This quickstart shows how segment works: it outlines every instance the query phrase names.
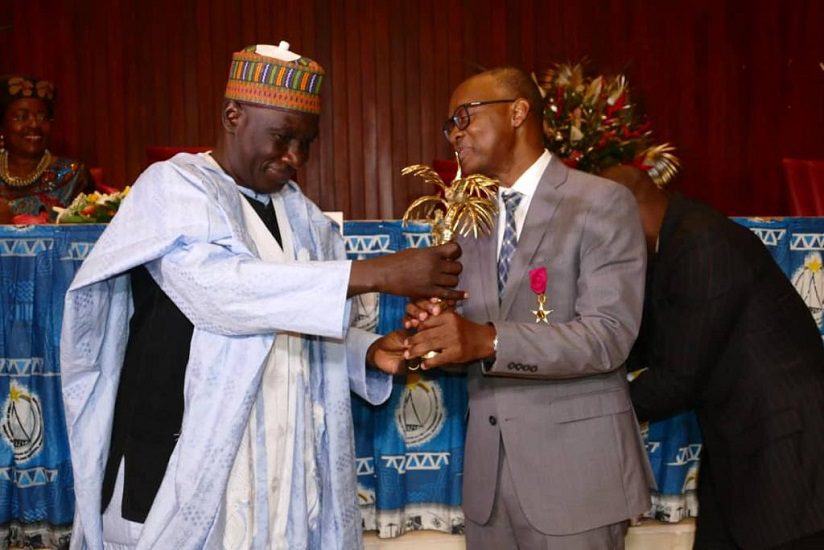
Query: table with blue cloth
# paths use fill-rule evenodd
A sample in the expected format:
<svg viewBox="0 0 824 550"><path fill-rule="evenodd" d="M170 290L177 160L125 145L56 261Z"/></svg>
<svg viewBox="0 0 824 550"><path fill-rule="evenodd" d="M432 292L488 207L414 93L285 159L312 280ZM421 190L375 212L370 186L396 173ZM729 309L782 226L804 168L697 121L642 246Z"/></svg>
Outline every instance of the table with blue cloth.
<svg viewBox="0 0 824 550"><path fill-rule="evenodd" d="M67 545L73 514L73 484L60 388L59 343L64 293L104 226L0 226L0 276L2 280L2 307L0 311L0 526L0 542L14 546L59 547ZM358 489L365 529L377 530L382 537L397 536L410 529L432 529L457 533L463 532L461 501L464 425L467 404L466 385L463 375L432 371L398 378L389 402L373 408L354 397ZM659 491L654 497L653 517L673 522L698 513L694 494L701 447L700 433L694 414L688 412L642 428ZM759 236L803 297L821 328L824 293L824 272L821 255L824 250L824 218L744 219L736 219ZM365 258L429 244L428 226L416 224L405 227L398 221L345 223L344 232L350 258ZM384 333L399 326L406 301L387 295L367 295L357 298L357 325Z"/></svg>
<svg viewBox="0 0 824 550"><path fill-rule="evenodd" d="M77 270L102 231L103 226L0 226L0 404L0 544L23 547L66 547L70 536L74 510L73 482L61 393L59 358L59 344L64 295Z"/></svg>
<svg viewBox="0 0 824 550"><path fill-rule="evenodd" d="M390 401L378 407L370 407L358 399L354 399L357 465L360 499L365 528L378 531L380 537L396 536L408 530L432 529L456 533L463 533L463 515L460 508L463 454L464 422L467 406L466 384L464 377L436 371L414 373L397 380ZM699 461L702 446L700 430L695 413L686 412L662 421L642 425L642 432L658 489L653 495L653 507L649 515L662 521L675 522L698 514L696 492ZM824 218L790 218L767 220L737 217L737 221L758 235L807 303L822 332L822 301L824 297L824 272L821 255L824 250ZM355 222L346 224L345 232L350 259L365 258L411 247L428 246L429 238L426 226L403 226L397 222ZM380 333L385 333L399 326L405 304L405 299L380 295L378 310L368 315ZM374 304L368 303L366 309L374 310ZM545 475L551 475L551 465Z"/></svg>

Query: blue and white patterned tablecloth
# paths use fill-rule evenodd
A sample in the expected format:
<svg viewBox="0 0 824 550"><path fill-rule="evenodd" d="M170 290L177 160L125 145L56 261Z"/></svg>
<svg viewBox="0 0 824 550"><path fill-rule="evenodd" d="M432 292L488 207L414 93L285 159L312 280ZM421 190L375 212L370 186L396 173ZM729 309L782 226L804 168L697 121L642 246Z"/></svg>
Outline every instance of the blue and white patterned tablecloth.
<svg viewBox="0 0 824 550"><path fill-rule="evenodd" d="M428 372L397 381L390 402L379 407L370 407L357 400L354 405L359 488L365 528L378 531L381 537L396 536L407 530L432 529L458 533L463 531L463 516L460 508L463 426L467 402L464 379L459 376ZM702 445L700 429L695 414L687 412L656 423L642 425L642 431L658 488L653 495L653 508L649 515L663 521L675 522L699 513L695 493ZM737 217L737 221L758 235L803 297L822 331L822 304L824 300L824 270L821 263L824 246L824 218L787 218L771 220ZM362 258L407 248L428 245L426 226L418 225L403 228L399 222L348 222L344 231L350 258ZM369 316L379 332L384 333L399 326L404 302L396 297L382 296L368 300Z"/></svg>
<svg viewBox="0 0 824 550"><path fill-rule="evenodd" d="M58 356L64 292L104 226L93 226L0 227L0 421L0 541L58 547L67 544L73 513L73 487L60 389ZM355 397L353 407L360 500L366 529L378 529L380 536L396 536L408 530L426 528L458 533L463 531L463 515L460 508L465 413L467 405L465 381L461 375L429 372L397 379L390 401L379 407L369 407ZM655 496L654 516L671 521L696 513L694 491L701 447L700 432L694 415L688 412L644 429L648 451L661 494ZM735 219L758 234L806 302L821 328L824 302L824 273L821 256L824 250L824 218L789 218L773 220ZM350 258L363 258L430 244L427 225L402 226L398 221L345 223L344 232ZM358 324L383 333L399 326L405 304L403 299L384 295L360 296Z"/></svg>
<svg viewBox="0 0 824 550"><path fill-rule="evenodd" d="M61 394L59 359L59 341L64 294L75 273L102 230L102 226L62 227L54 226L30 226L18 228L0 225L0 374L0 542L23 547L61 547L67 545L74 511L73 483Z"/></svg>

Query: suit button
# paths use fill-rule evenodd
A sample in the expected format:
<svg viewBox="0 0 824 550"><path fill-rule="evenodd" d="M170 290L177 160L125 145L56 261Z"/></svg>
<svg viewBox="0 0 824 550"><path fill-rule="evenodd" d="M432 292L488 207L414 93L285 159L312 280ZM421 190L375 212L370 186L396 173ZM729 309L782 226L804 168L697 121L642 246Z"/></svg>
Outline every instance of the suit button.
<svg viewBox="0 0 824 550"><path fill-rule="evenodd" d="M495 416L490 416L488 420L491 425L494 426L497 424L497 420Z"/></svg>

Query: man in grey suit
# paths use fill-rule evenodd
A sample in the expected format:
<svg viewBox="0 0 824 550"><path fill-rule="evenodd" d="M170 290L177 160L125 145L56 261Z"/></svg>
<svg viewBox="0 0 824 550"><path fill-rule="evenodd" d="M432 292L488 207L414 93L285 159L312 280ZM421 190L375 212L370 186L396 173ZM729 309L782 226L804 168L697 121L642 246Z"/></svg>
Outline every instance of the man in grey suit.
<svg viewBox="0 0 824 550"><path fill-rule="evenodd" d="M631 194L618 184L570 169L543 148L542 99L530 76L516 68L499 68L468 78L454 91L444 132L459 156L465 174L479 173L500 180L498 229L490 236L462 241L465 261L460 286L470 293L460 312L425 300L408 305L406 326L419 328L409 340L408 357L417 357L435 349L441 353L423 362L424 369L462 363L468 372L469 406L463 490L467 542L469 549L534 548L622 548L628 519L648 510L652 479L629 396L624 363L640 327L646 256L639 214ZM546 303L539 307L539 294L546 295ZM540 312L551 310L545 323Z"/></svg>

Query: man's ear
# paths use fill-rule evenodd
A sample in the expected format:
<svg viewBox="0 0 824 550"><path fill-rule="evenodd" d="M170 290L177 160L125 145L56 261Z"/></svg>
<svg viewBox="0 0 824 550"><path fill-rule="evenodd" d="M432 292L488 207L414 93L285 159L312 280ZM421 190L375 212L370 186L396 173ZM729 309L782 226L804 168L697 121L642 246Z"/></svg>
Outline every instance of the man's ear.
<svg viewBox="0 0 824 550"><path fill-rule="evenodd" d="M513 103L511 109L511 120L513 127L517 128L521 126L527 118L530 112L530 106L528 101L523 98L518 98Z"/></svg>
<svg viewBox="0 0 824 550"><path fill-rule="evenodd" d="M221 122L224 129L229 133L234 133L237 129L243 118L245 113L242 104L239 103L233 100L224 101L221 113Z"/></svg>

